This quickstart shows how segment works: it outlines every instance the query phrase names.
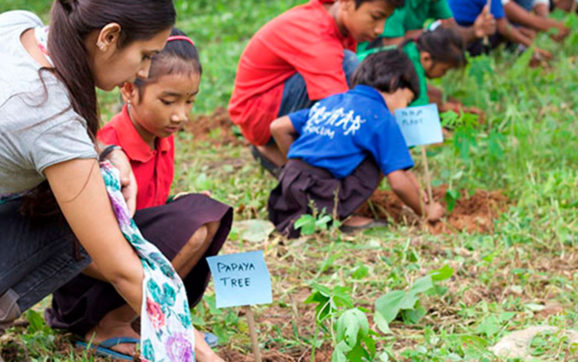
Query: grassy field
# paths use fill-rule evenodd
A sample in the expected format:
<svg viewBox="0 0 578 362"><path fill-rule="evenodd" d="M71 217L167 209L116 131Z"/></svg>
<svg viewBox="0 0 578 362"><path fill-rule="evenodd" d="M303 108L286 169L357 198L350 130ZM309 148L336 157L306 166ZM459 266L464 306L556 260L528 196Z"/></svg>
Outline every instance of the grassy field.
<svg viewBox="0 0 578 362"><path fill-rule="evenodd" d="M433 234L415 224L401 223L355 236L345 235L334 229L325 230L322 218L317 219L316 234L289 241L267 231L266 199L276 181L259 168L241 142L220 143L224 130L215 130L204 136L183 132L178 135L175 192L211 190L214 197L235 207L236 220L224 253L263 249L272 277L274 303L255 307L260 346L266 358L273 361L324 360L376 360L440 361L503 360L489 348L512 332L535 326L552 326L558 329L533 336L527 357L513 360L578 361L578 345L565 330L578 330L578 128L578 17L558 14L574 31L562 45L550 42L546 35L539 36L538 43L555 54L555 61L535 68L528 68L529 57L498 52L490 57L473 58L465 70L451 73L438 83L446 93L487 112L483 125L468 117L445 114L443 120L454 128L442 147L429 148L428 157L434 186L447 185L446 199L464 198L478 190L500 191L509 201L492 225L492 233L461 232ZM205 71L194 113L203 115L227 104L239 55L253 32L279 13L301 1L233 0L176 1L179 14L178 25L198 43ZM59 361L94 360L71 346L70 336L47 328L41 319L41 306L26 314L27 318L0 337L0 351L16 360ZM252 355L247 323L242 309L216 309L212 288L193 312L197 327L218 334L222 345L220 352L227 360L240 361ZM10 0L0 3L0 11L17 8L33 9L47 19L48 1ZM101 94L103 117L109 117L117 107L118 94ZM418 151L414 150L417 175L424 175Z"/></svg>

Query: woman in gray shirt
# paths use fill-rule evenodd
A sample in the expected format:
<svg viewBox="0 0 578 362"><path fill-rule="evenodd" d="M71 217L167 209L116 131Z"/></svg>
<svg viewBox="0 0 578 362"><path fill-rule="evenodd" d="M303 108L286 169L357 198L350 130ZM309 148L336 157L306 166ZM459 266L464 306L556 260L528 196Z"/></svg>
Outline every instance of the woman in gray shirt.
<svg viewBox="0 0 578 362"><path fill-rule="evenodd" d="M51 12L51 26L46 30L37 16L28 12L14 11L0 14L0 231L0 324L6 324L83 270L85 274L109 281L136 312L140 312L143 274L142 265L135 252L122 235L110 204L98 166L98 154L103 152L104 146L95 144L94 137L99 126L99 120L95 87L109 91L122 84L148 75L151 57L162 49L175 20L175 12L172 0L55 0ZM134 213L136 185L123 151L106 148L106 157L120 169L125 198ZM77 248L76 239L83 248Z"/></svg>

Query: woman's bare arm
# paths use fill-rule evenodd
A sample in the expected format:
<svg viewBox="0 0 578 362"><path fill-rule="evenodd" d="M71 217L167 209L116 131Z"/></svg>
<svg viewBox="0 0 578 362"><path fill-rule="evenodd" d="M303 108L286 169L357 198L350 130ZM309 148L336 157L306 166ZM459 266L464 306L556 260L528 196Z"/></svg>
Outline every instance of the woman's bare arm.
<svg viewBox="0 0 578 362"><path fill-rule="evenodd" d="M57 164L46 168L44 172L53 193L67 221L75 235L91 257L99 272L114 286L136 313L140 314L142 295L142 282L144 275L142 265L135 252L122 234L110 203L97 161L93 159L77 159Z"/></svg>

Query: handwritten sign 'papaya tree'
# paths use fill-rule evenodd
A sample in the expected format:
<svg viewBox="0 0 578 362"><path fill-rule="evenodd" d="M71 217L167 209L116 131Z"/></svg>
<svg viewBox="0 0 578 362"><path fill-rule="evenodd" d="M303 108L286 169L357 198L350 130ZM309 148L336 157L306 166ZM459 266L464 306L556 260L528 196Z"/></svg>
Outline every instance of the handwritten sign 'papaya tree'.
<svg viewBox="0 0 578 362"><path fill-rule="evenodd" d="M218 308L241 306L246 306L246 312L256 361L261 361L254 318L250 305L267 304L272 302L272 293L270 276L264 258L263 250L243 253L214 256L206 258L213 276L216 298L216 304Z"/></svg>

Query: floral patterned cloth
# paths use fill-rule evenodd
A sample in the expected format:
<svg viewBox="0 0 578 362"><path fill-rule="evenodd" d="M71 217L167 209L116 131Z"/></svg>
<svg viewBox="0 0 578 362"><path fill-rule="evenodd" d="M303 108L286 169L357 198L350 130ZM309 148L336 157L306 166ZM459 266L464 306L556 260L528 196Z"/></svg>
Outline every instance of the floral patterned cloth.
<svg viewBox="0 0 578 362"><path fill-rule="evenodd" d="M136 225L129 215L127 207L121 191L118 171L108 162L102 162L101 170L112 205L120 226L121 231L134 248L142 262L144 270L143 291L143 301L141 311L141 360L146 361L169 361L182 362L195 361L194 346L194 329L192 325L187 297L182 281L170 263L156 247L144 239Z"/></svg>

